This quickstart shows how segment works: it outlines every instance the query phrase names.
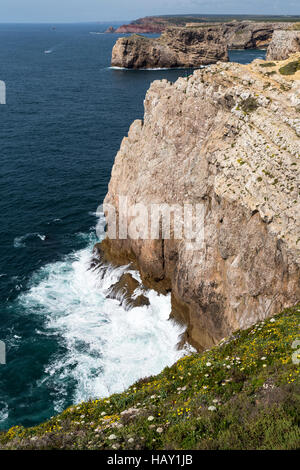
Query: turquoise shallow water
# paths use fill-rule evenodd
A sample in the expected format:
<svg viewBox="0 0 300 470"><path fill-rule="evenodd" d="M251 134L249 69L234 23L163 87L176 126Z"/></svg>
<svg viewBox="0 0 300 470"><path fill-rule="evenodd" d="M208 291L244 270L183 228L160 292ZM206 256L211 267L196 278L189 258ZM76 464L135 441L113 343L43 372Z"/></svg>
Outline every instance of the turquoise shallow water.
<svg viewBox="0 0 300 470"><path fill-rule="evenodd" d="M7 345L7 366L0 365L0 429L17 424L32 425L45 419L74 402L120 390L141 376L159 372L162 367L173 362L179 356L175 347L180 330L168 321L170 299L150 294L151 308L127 313L115 303L107 303L103 294L108 285L121 274L113 271L102 283L88 269L90 252L95 241L94 228L97 221L95 211L105 196L115 154L132 121L143 116L143 98L151 82L158 78L176 79L188 72L184 70L144 71L124 71L109 69L111 50L117 35L89 33L103 31L107 25L86 24L82 25L57 25L55 30L48 25L0 25L0 79L7 83L7 106L0 106L0 195L0 339ZM264 55L264 51L232 51L232 60L245 63Z"/></svg>

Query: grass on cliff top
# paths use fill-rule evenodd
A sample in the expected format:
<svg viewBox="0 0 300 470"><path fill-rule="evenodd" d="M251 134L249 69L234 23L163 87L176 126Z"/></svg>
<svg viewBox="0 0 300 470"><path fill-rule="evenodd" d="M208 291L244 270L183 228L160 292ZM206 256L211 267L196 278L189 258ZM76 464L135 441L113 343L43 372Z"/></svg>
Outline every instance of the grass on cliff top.
<svg viewBox="0 0 300 470"><path fill-rule="evenodd" d="M241 21L264 22L285 22L290 23L299 22L300 18L299 15L292 16L268 15L246 15L241 14L231 15L230 14L224 15L211 14L205 15L163 15L151 17L149 18L161 19L165 23L172 23L178 25L183 25L189 22L200 22L198 23L215 22L226 23L234 21ZM139 23L139 21L132 23Z"/></svg>
<svg viewBox="0 0 300 470"><path fill-rule="evenodd" d="M0 434L0 448L9 449L173 449L296 449L300 442L299 419L299 348L295 342L299 336L300 304L270 319L260 322L246 331L239 331L209 351L184 357L171 367L165 368L158 376L142 379L123 393L114 395L107 399L101 399L72 406L46 423L28 429L18 426Z"/></svg>
<svg viewBox="0 0 300 470"><path fill-rule="evenodd" d="M290 62L284 66L279 69L279 72L283 75L293 75L298 71L300 70L300 59L295 61Z"/></svg>
<svg viewBox="0 0 300 470"><path fill-rule="evenodd" d="M266 68L271 67L275 67L276 65L276 63L272 62L263 62L265 63L261 63L260 66L261 67Z"/></svg>

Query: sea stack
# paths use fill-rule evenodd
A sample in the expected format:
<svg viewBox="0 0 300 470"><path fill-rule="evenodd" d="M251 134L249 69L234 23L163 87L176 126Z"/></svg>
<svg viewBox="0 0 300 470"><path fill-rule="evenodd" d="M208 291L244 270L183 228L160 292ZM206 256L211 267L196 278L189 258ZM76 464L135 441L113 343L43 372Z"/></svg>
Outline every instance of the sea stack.
<svg viewBox="0 0 300 470"><path fill-rule="evenodd" d="M116 29L112 26L111 26L104 32L107 33L115 33L116 31Z"/></svg>

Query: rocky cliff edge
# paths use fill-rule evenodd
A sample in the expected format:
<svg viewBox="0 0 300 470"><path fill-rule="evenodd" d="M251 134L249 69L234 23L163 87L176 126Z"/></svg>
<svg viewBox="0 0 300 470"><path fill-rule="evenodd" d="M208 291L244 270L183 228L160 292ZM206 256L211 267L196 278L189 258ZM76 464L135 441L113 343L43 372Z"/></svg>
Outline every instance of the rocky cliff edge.
<svg viewBox="0 0 300 470"><path fill-rule="evenodd" d="M247 327L259 320L263 320L284 307L293 305L300 299L300 226L299 181L300 129L300 53L281 63L269 63L258 60L247 66L230 63L219 63L194 72L190 77L178 79L174 84L165 80L153 82L146 96L144 121L138 120L133 123L117 154L105 202L118 208L118 195L128 196L129 204L140 202L148 206L154 203L183 204L202 204L204 208L204 245L198 250L191 250L185 240L166 240L106 239L96 248L103 258L116 263L132 262L140 271L144 284L163 292L171 290L174 316L188 325L187 338L193 345L200 349L209 347L234 330ZM107 213L108 226L112 221Z"/></svg>
<svg viewBox="0 0 300 470"><path fill-rule="evenodd" d="M198 67L216 62L220 60L224 61L228 61L227 45L219 31L209 29L197 31L199 30L179 28L169 28L162 34L160 38L148 38L136 34L129 37L125 37L118 39L113 49L111 66L135 69L144 68L167 68L190 67Z"/></svg>
<svg viewBox="0 0 300 470"><path fill-rule="evenodd" d="M283 60L288 59L289 55L294 54L300 52L300 31L274 31L271 42L268 48L267 53L267 60Z"/></svg>

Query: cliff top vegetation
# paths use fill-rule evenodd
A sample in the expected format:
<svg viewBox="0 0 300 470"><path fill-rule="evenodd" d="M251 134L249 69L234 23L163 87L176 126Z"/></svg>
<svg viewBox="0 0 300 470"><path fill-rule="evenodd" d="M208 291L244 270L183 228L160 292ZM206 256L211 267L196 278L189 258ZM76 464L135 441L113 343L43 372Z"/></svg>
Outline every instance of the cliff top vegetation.
<svg viewBox="0 0 300 470"><path fill-rule="evenodd" d="M38 426L27 429L17 426L0 434L0 448L5 449L156 449L297 449L300 441L297 412L300 404L299 387L299 340L300 303L267 320L259 322L248 330L236 332L232 337L223 339L219 345L203 353L187 355L172 366L166 368L157 376L142 379L123 392L104 399L100 399L72 406L57 416Z"/></svg>

